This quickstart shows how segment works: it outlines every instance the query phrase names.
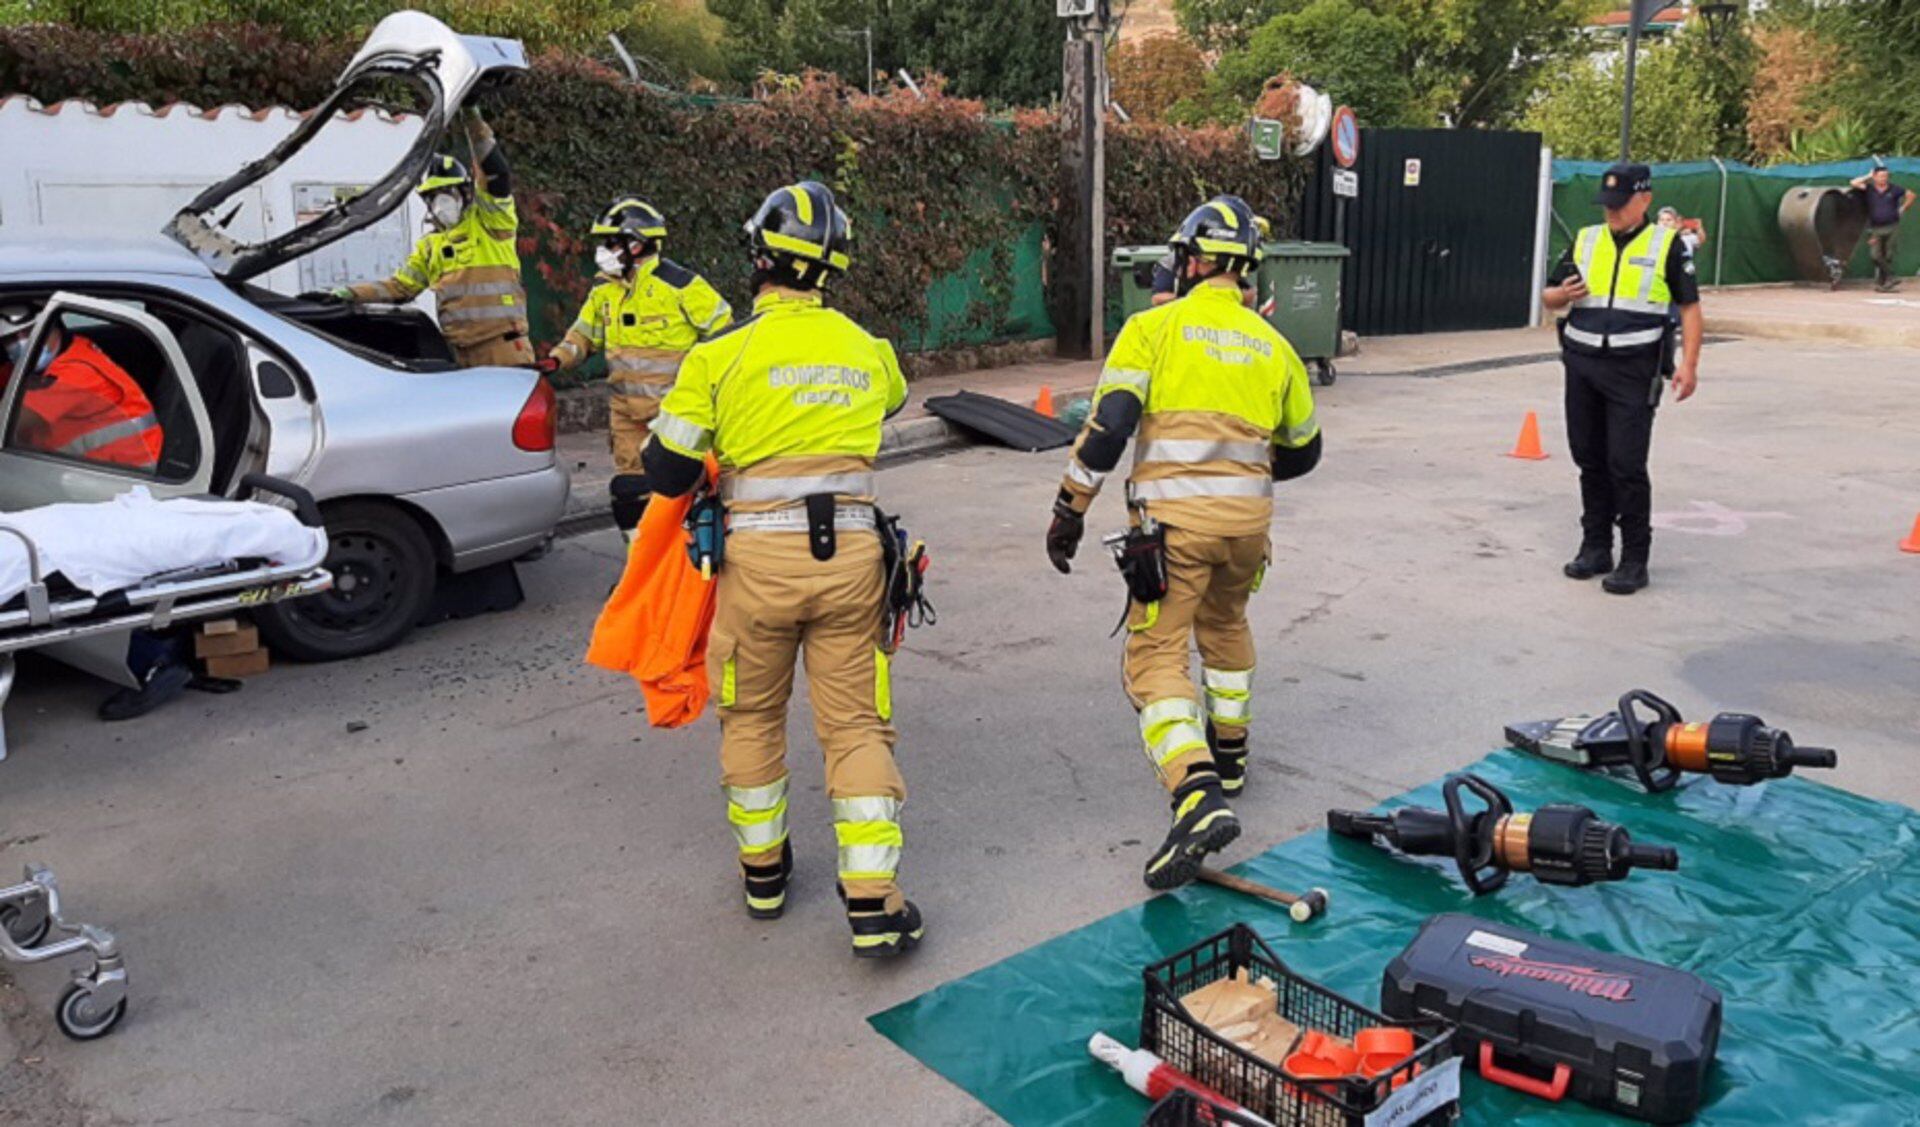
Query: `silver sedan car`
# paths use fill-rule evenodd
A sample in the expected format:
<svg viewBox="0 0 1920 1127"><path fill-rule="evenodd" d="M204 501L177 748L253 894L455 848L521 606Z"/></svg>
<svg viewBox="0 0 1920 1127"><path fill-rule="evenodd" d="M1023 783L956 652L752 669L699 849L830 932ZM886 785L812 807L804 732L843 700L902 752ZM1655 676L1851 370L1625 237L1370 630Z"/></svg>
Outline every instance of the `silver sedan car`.
<svg viewBox="0 0 1920 1127"><path fill-rule="evenodd" d="M260 471L302 485L319 499L331 539L333 592L255 612L275 651L310 661L354 656L393 645L426 613L441 580L536 553L548 543L565 507L569 476L554 454L554 393L534 372L507 368L458 368L431 317L415 309L369 309L319 305L252 286L245 280L377 221L405 200L462 97L526 65L517 42L457 36L429 17L407 11L383 20L327 101L275 151L206 191L161 234L139 240L38 228L0 237L0 304L38 309L34 341L85 339L132 377L152 404L163 435L157 466L135 468L33 443L21 425L24 379L10 379L0 397L0 512L63 501L103 500L142 484L158 495L238 495L244 475ZM218 216L226 201L305 145L362 82L416 82L426 129L406 159L369 191L280 236L249 246L228 238Z"/></svg>

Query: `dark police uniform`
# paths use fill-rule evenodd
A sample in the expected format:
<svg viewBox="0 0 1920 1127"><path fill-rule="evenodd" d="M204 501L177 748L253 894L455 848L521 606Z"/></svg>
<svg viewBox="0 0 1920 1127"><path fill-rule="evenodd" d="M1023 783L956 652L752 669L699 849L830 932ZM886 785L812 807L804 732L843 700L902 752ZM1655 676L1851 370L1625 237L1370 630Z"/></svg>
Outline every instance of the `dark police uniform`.
<svg viewBox="0 0 1920 1127"><path fill-rule="evenodd" d="M1652 427L1669 350L1677 346L1669 317L1673 309L1700 301L1694 265L1676 231L1646 221L1629 232L1614 232L1604 223L1582 229L1548 281L1556 287L1578 273L1585 279L1590 295L1573 304L1559 326L1566 377L1565 406L1570 452L1579 469L1583 511L1581 557L1611 553L1614 524L1620 528L1622 566L1646 563L1650 548L1651 487L1647 467ZM1598 202L1618 207L1635 192L1648 190L1652 176L1643 165L1610 168Z"/></svg>

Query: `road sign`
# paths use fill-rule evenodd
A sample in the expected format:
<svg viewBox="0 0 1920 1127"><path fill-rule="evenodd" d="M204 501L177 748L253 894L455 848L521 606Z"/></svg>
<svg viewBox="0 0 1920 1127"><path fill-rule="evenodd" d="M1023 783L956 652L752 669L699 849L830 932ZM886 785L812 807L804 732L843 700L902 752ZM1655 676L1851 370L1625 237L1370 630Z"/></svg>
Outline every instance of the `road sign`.
<svg viewBox="0 0 1920 1127"><path fill-rule="evenodd" d="M1333 169L1332 174L1332 191L1337 196L1352 198L1357 198L1359 191L1359 182L1357 173L1349 169Z"/></svg>
<svg viewBox="0 0 1920 1127"><path fill-rule="evenodd" d="M1250 130L1256 155L1260 160L1277 160L1286 155L1285 136L1285 124L1277 120L1254 118L1250 124Z"/></svg>
<svg viewBox="0 0 1920 1127"><path fill-rule="evenodd" d="M1404 187L1418 187L1421 179L1421 158L1406 158L1404 166L1403 183Z"/></svg>
<svg viewBox="0 0 1920 1127"><path fill-rule="evenodd" d="M1360 149L1359 129L1356 115L1350 107L1343 105L1335 110L1331 131L1332 152L1336 162L1343 169L1351 169L1357 161Z"/></svg>

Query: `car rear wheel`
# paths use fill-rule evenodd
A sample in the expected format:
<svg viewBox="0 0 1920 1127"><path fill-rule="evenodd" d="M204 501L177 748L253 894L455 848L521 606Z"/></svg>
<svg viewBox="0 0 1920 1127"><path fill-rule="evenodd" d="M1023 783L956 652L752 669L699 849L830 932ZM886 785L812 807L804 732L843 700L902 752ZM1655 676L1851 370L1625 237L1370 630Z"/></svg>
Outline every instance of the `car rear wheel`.
<svg viewBox="0 0 1920 1127"><path fill-rule="evenodd" d="M368 501L350 501L322 508L331 545L324 566L334 575L334 588L317 595L265 607L255 612L259 628L273 651L294 660L324 662L371 654L395 645L408 634L426 610L437 580L432 545L416 520L394 506Z"/></svg>

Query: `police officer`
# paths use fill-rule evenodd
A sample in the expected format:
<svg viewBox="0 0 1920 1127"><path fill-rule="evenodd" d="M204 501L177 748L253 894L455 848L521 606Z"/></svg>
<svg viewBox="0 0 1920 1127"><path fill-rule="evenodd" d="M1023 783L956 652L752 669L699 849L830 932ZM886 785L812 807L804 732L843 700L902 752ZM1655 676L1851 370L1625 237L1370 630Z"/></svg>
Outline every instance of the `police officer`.
<svg viewBox="0 0 1920 1127"><path fill-rule="evenodd" d="M1145 882L1154 889L1190 882L1206 854L1226 846L1241 830L1226 798L1245 786L1255 651L1245 608L1268 563L1273 482L1302 476L1317 465L1321 446L1306 370L1288 342L1242 300L1241 283L1263 253L1254 214L1238 197L1220 196L1190 213L1172 241L1182 296L1129 318L1105 363L1088 423L1078 438L1057 498L1046 542L1049 559L1065 574L1083 535L1085 513L1137 429L1136 454L1126 490L1136 532L1157 524L1164 533L1165 594L1153 603L1130 599L1122 682L1139 718L1146 755L1172 797L1172 829L1145 865ZM1190 676L1189 646L1196 642L1201 655L1202 685L1198 691Z"/></svg>
<svg viewBox="0 0 1920 1127"><path fill-rule="evenodd" d="M781 915L792 864L787 825L786 717L796 658L804 656L838 845L838 878L857 957L887 957L912 948L925 932L921 914L898 886L905 787L894 760L889 658L882 646L884 584L874 510L874 466L885 418L905 405L906 384L891 345L821 303L824 285L849 267L850 226L829 188L809 180L773 192L746 226L753 258L754 309L750 316L688 352L642 454L655 493L682 496L698 483L709 450L719 461L728 528L708 649L708 669L720 715L722 782L739 851L748 912L759 919Z"/></svg>
<svg viewBox="0 0 1920 1127"><path fill-rule="evenodd" d="M1695 268L1675 229L1648 222L1652 177L1647 165L1621 162L1607 169L1594 201L1605 209L1605 222L1582 229L1550 279L1542 297L1547 309L1571 308L1559 324L1565 371L1565 410L1571 454L1580 471L1583 534L1578 554L1562 568L1567 577L1583 580L1603 575L1602 586L1612 594L1630 595L1649 584L1651 489L1647 465L1654 414L1662 392L1662 372L1670 366L1676 399L1684 401L1695 392L1703 326ZM1679 310L1679 359L1672 362L1671 308ZM1616 568L1613 555L1613 527L1619 525L1621 555Z"/></svg>
<svg viewBox="0 0 1920 1127"><path fill-rule="evenodd" d="M605 350L610 390L610 440L615 473L609 485L611 512L623 536L630 540L643 512L649 490L640 455L653 421L689 347L731 324L731 307L702 276L660 255L668 231L663 213L634 195L619 196L593 226L590 233L600 241L594 253L599 283L589 294L573 326L538 368L549 373L576 365L597 350Z"/></svg>
<svg viewBox="0 0 1920 1127"><path fill-rule="evenodd" d="M483 175L477 183L464 164L451 155L438 155L417 190L427 203L429 228L406 262L388 279L339 287L327 292L303 295L311 299L355 303L403 303L430 289L435 293L441 329L461 366L529 366L536 360L528 335L527 306L516 242L518 225L509 166L489 127L474 108L464 114L470 150Z"/></svg>

